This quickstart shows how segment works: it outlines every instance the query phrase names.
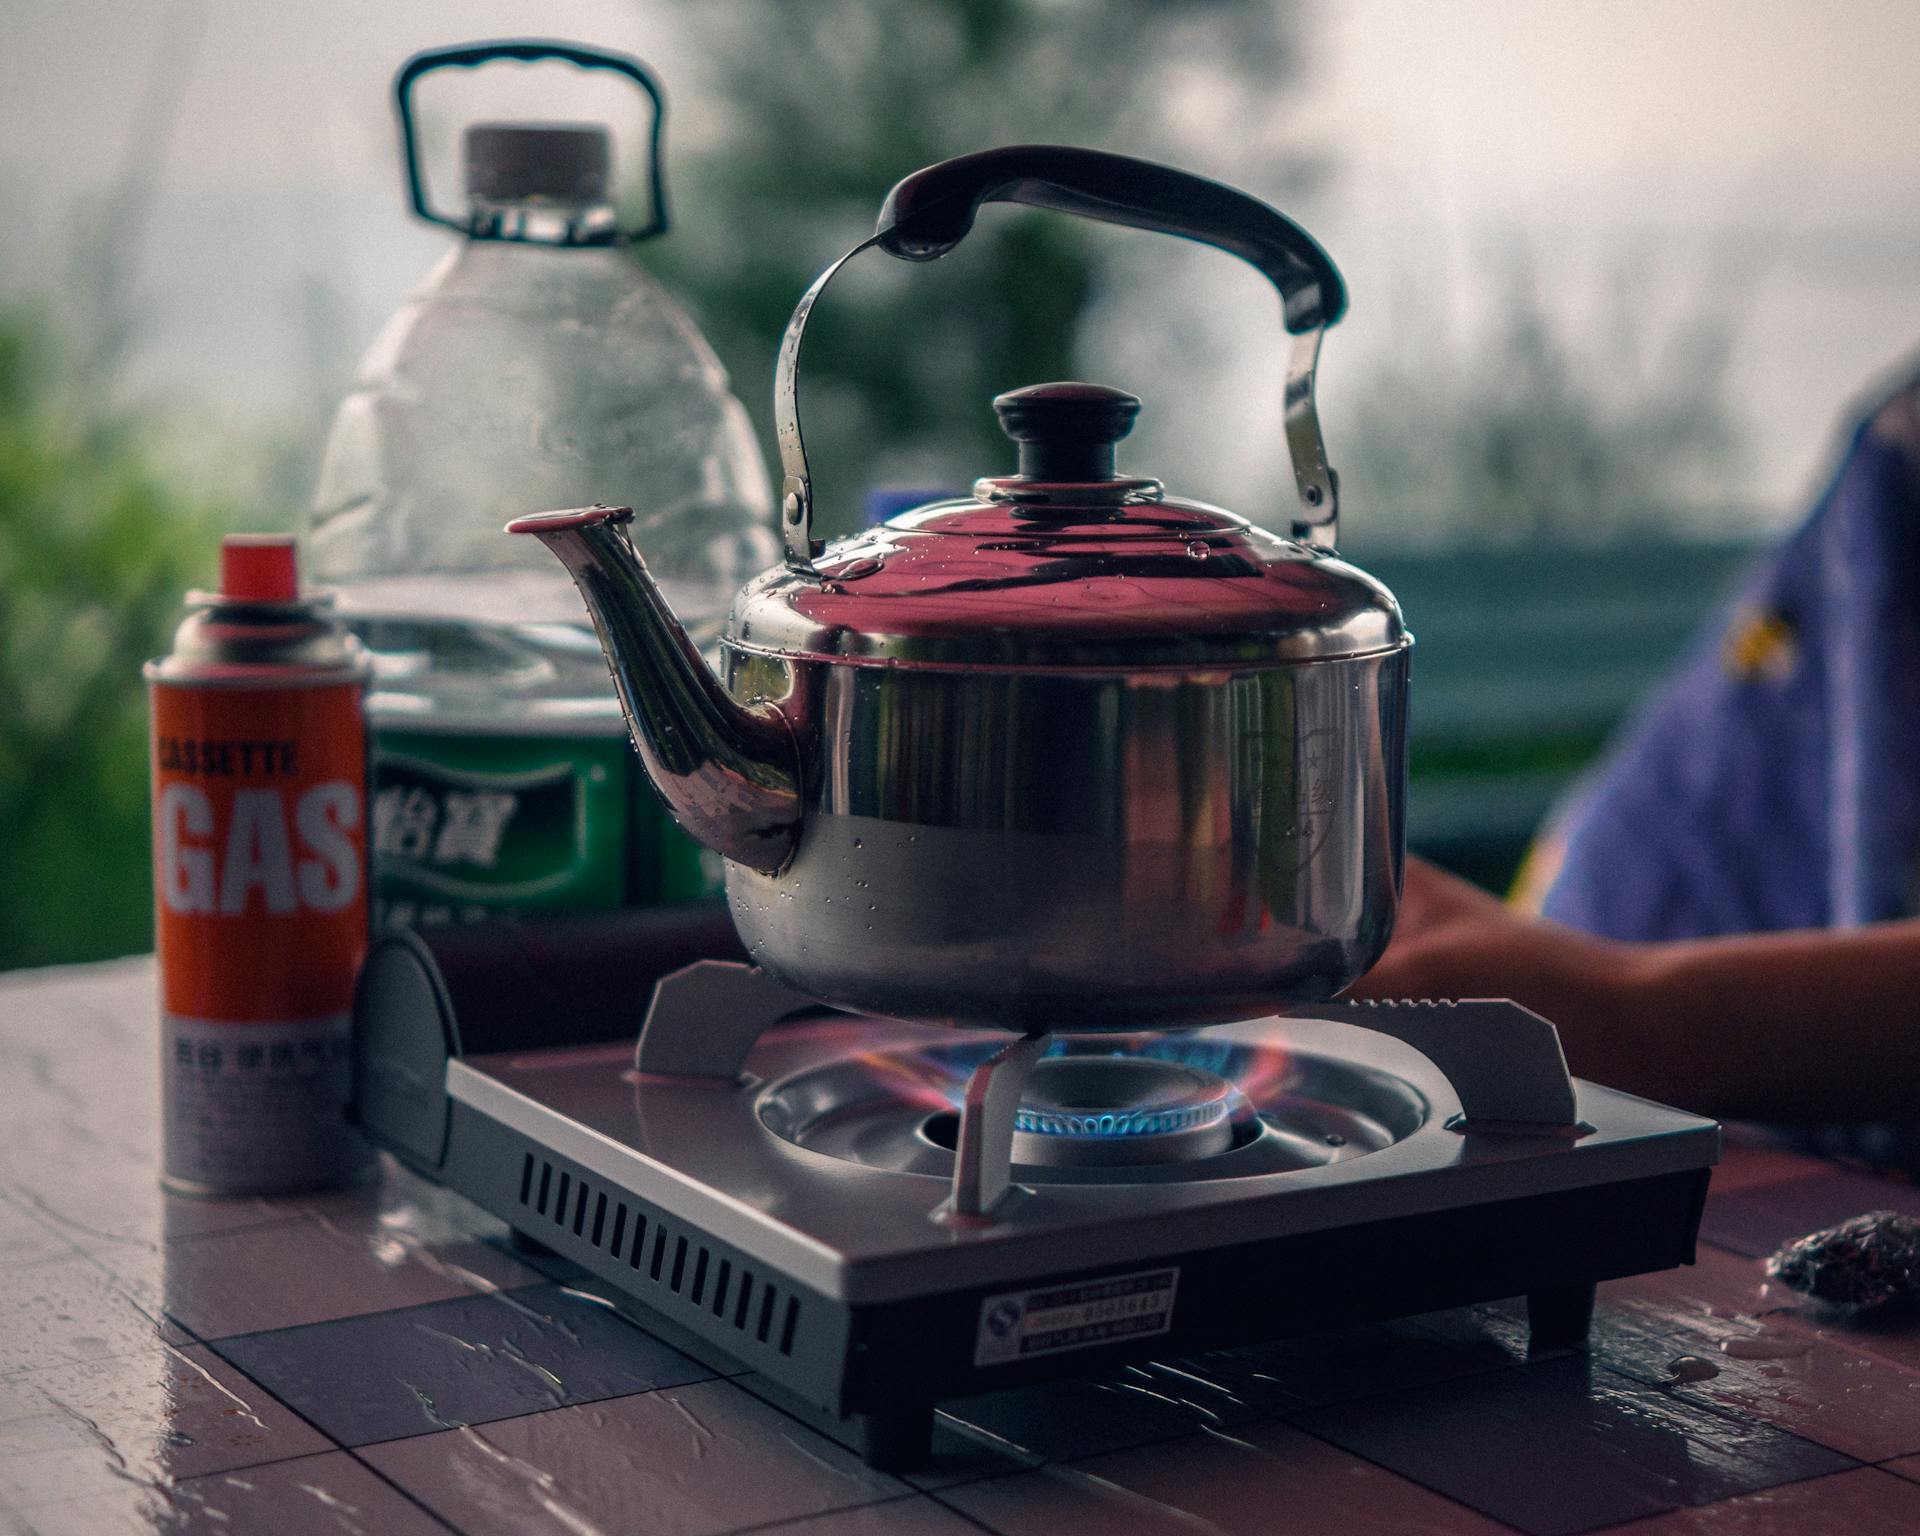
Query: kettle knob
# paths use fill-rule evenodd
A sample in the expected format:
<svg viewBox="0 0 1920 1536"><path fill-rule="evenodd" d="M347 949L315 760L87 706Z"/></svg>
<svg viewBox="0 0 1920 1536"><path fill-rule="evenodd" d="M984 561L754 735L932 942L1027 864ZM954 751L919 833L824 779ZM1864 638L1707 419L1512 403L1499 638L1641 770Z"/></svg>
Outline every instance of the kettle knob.
<svg viewBox="0 0 1920 1536"><path fill-rule="evenodd" d="M1115 479L1114 445L1131 431L1142 404L1138 397L1112 387L1082 382L1055 382L1028 386L999 395L993 402L1002 430L1019 445L1018 473L1022 478L1053 483L1086 483Z"/></svg>

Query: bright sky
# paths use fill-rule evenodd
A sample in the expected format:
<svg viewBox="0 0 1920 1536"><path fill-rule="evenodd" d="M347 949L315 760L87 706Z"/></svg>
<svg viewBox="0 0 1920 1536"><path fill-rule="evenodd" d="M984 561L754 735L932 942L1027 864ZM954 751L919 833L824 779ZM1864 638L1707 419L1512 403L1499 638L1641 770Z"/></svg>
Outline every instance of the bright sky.
<svg viewBox="0 0 1920 1536"><path fill-rule="evenodd" d="M1308 74L1294 119L1302 138L1333 156L1336 177L1302 214L1348 271L1356 306L1326 375L1330 429L1339 421L1336 380L1358 376L1357 361L1394 345L1411 306L1459 326L1499 298L1489 263L1516 236L1537 255L1552 302L1577 314L1611 264L1637 256L1657 265L1649 300L1737 277L1743 324L1736 382L1757 428L1752 495L1791 507L1819 467L1844 401L1920 347L1920 3L1906 0L1320 0L1309 11ZM356 353L443 246L402 214L385 94L393 67L409 50L452 40L535 31L627 48L653 61L670 83L691 73L662 0L462 0L314 0L298 7L229 0L135 6L120 0L0 0L1 294L57 282L76 196L102 191L140 130L140 101L163 35L199 32L185 56L191 82L164 161L153 222L132 266L155 315L145 367L151 380L240 413L318 411L304 392L316 352ZM700 103L681 92L674 127L682 136L703 132ZM342 301L316 313L310 297L324 286Z"/></svg>
<svg viewBox="0 0 1920 1536"><path fill-rule="evenodd" d="M1387 321L1406 302L1439 301L1452 315L1499 300L1490 262L1507 236L1519 237L1542 264L1544 287L1570 308L1588 304L1613 263L1644 258L1651 265L1648 299L1657 328L1662 292L1709 294L1726 282L1741 323L1734 392L1753 418L1753 495L1791 506L1820 471L1846 402L1887 372L1920 359L1920 4L1901 0L1498 0L1352 0L1324 9L1323 64L1300 124L1339 153L1341 168L1319 223L1356 291L1353 331L1366 347L1393 345ZM1410 274L1429 262L1445 277L1405 296ZM1368 313L1369 291L1389 301Z"/></svg>

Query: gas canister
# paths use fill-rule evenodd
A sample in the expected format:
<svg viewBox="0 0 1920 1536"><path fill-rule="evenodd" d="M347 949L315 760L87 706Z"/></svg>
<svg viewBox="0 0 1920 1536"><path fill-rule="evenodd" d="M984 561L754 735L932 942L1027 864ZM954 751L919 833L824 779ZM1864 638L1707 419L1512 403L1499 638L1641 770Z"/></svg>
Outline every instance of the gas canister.
<svg viewBox="0 0 1920 1536"><path fill-rule="evenodd" d="M349 1019L353 987L367 941L366 741L362 706L368 668L362 647L333 616L325 595L300 592L292 538L241 535L223 542L220 591L188 594L193 612L177 631L170 653L145 667L151 695L156 935L159 965L163 1181L175 1189L206 1194L274 1194L345 1182L365 1164L367 1151L344 1117L350 1086Z"/></svg>

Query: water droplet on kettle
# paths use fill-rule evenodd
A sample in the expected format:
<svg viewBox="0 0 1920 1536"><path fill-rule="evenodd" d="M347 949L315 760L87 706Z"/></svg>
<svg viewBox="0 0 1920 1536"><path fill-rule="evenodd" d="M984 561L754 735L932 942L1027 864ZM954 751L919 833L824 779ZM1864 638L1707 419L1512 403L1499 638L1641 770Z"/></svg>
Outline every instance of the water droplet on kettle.
<svg viewBox="0 0 1920 1536"><path fill-rule="evenodd" d="M1333 1147L1344 1147L1347 1143L1347 1138L1337 1133L1328 1133L1323 1138L1326 1145Z"/></svg>
<svg viewBox="0 0 1920 1536"><path fill-rule="evenodd" d="M852 845L856 850L863 847L863 840L856 836L853 840Z"/></svg>
<svg viewBox="0 0 1920 1536"><path fill-rule="evenodd" d="M1185 545L1186 554L1191 558L1204 560L1208 553L1207 547L1201 542L1190 542Z"/></svg>

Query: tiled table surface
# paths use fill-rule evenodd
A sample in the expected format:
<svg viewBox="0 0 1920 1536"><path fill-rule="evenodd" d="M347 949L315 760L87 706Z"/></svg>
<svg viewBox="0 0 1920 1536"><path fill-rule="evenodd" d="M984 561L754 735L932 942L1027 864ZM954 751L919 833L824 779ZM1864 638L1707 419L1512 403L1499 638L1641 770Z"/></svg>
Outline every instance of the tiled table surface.
<svg viewBox="0 0 1920 1536"><path fill-rule="evenodd" d="M1734 1144L1715 1180L1697 1266L1605 1286L1590 1349L1528 1360L1516 1310L1496 1305L950 1404L928 1473L888 1477L618 1317L576 1276L538 1270L508 1248L504 1228L464 1202L389 1165L377 1187L311 1200L207 1202L162 1197L155 1185L150 964L124 963L0 979L0 1532L439 1533L846 1533L1045 1534L1480 1532L1920 1532L1920 1324L1842 1325L1765 1288L1756 1260L1782 1238L1878 1206L1920 1212L1920 1191L1750 1142Z"/></svg>

